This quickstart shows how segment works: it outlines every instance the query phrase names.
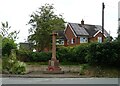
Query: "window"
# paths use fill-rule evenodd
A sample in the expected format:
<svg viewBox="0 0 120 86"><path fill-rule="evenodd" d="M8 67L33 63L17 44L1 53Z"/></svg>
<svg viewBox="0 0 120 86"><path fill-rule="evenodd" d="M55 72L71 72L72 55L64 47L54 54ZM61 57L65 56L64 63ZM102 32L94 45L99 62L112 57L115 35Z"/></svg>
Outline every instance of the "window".
<svg viewBox="0 0 120 86"><path fill-rule="evenodd" d="M60 40L59 43L60 45L64 45L64 40Z"/></svg>
<svg viewBox="0 0 120 86"><path fill-rule="evenodd" d="M86 37L80 37L80 43L88 43L88 38Z"/></svg>
<svg viewBox="0 0 120 86"><path fill-rule="evenodd" d="M73 37L71 40L71 44L75 43L73 41Z"/></svg>
<svg viewBox="0 0 120 86"><path fill-rule="evenodd" d="M75 42L75 38L72 38L71 40L71 44L74 44Z"/></svg>
<svg viewBox="0 0 120 86"><path fill-rule="evenodd" d="M98 37L98 42L101 43L102 43L102 37Z"/></svg>
<svg viewBox="0 0 120 86"><path fill-rule="evenodd" d="M73 38L73 43L75 43L75 38Z"/></svg>
<svg viewBox="0 0 120 86"><path fill-rule="evenodd" d="M59 45L59 39L56 39L56 44Z"/></svg>
<svg viewBox="0 0 120 86"><path fill-rule="evenodd" d="M62 39L57 39L56 42L57 45L64 45L64 40Z"/></svg>
<svg viewBox="0 0 120 86"><path fill-rule="evenodd" d="M69 45L69 40L67 40L67 44Z"/></svg>

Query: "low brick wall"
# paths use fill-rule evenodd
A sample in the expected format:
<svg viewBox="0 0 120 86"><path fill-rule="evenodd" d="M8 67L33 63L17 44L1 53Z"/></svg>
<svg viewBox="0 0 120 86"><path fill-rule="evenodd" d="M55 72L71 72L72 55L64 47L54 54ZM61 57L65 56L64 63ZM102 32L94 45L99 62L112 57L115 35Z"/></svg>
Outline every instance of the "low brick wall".
<svg viewBox="0 0 120 86"><path fill-rule="evenodd" d="M27 71L31 72L32 71L42 71L40 72L46 71L46 70L48 66L47 65L43 65L37 66L30 65L27 67ZM68 72L79 72L80 70L80 66L61 66L59 67L63 70L61 71Z"/></svg>

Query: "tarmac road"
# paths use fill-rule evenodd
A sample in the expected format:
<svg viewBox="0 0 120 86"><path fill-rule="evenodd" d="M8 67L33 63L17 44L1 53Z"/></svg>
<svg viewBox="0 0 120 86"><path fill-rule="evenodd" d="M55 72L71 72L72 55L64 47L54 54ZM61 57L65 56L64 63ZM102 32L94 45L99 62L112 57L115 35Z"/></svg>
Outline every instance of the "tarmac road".
<svg viewBox="0 0 120 86"><path fill-rule="evenodd" d="M118 78L2 78L2 84L111 84L111 85L113 84L116 85L114 84L118 85Z"/></svg>

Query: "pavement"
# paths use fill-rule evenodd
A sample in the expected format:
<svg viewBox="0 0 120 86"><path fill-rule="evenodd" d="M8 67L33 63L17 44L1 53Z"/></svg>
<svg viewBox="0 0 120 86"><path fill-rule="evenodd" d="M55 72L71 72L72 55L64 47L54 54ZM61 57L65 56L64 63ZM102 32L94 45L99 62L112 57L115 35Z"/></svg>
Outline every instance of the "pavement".
<svg viewBox="0 0 120 86"><path fill-rule="evenodd" d="M31 73L30 73L23 75L9 74L2 74L2 78L12 77L25 78L85 78L89 76L80 75L77 73L70 73L56 74L47 74L39 72L33 72Z"/></svg>

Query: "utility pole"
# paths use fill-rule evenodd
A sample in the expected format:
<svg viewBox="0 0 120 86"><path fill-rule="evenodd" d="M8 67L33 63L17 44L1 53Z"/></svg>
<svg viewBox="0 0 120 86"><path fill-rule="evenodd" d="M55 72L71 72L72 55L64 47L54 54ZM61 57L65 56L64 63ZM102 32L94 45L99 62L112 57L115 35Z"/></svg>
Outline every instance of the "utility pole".
<svg viewBox="0 0 120 86"><path fill-rule="evenodd" d="M104 3L102 3L102 42L104 42L104 11L105 7Z"/></svg>

